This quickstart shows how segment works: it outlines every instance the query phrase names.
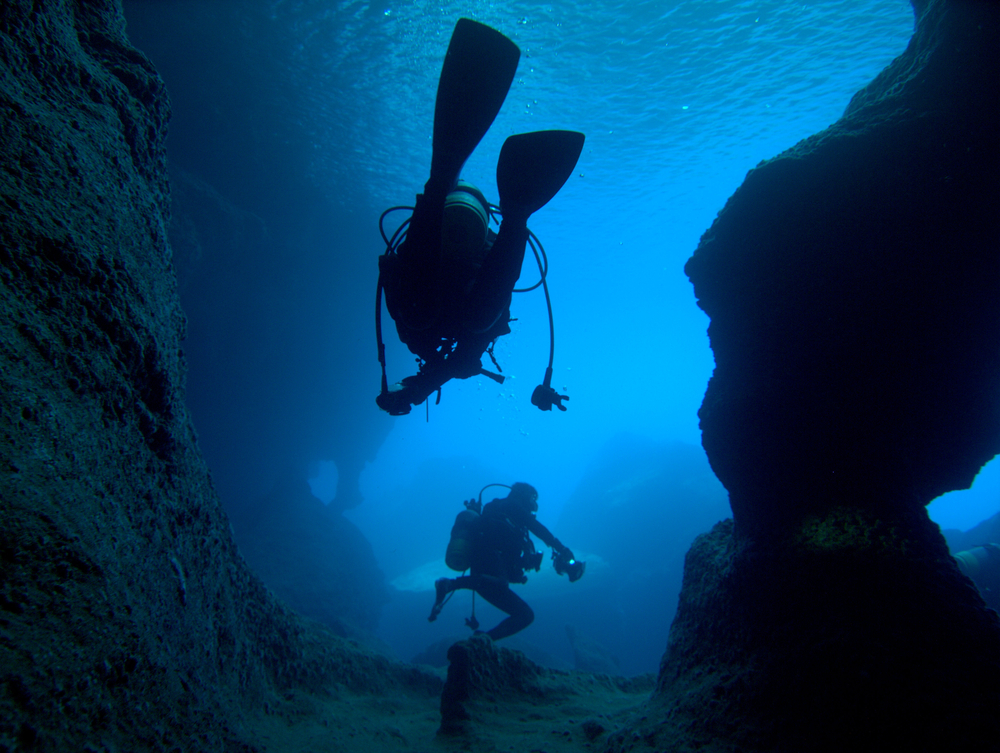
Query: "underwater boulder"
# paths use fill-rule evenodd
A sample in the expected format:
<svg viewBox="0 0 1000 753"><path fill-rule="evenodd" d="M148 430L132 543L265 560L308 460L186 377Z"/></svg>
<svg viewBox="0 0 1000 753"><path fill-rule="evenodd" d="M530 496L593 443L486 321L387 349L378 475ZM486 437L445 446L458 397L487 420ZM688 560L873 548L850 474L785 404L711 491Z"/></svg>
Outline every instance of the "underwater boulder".
<svg viewBox="0 0 1000 753"><path fill-rule="evenodd" d="M544 668L562 670L570 669L570 664L542 650L519 636L513 636L504 639L504 647L521 653L530 661ZM410 663L435 667L448 667L448 652L452 645L463 640L465 636L454 636L454 635L434 642L412 658Z"/></svg>
<svg viewBox="0 0 1000 753"><path fill-rule="evenodd" d="M468 731L469 725L476 717L475 708L477 704L494 702L501 699L508 701L540 700L544 695L541 681L544 671L519 652L497 647L487 635L476 635L471 638L455 643L448 648L447 658L449 663L447 680L441 696L441 734L461 734Z"/></svg>
<svg viewBox="0 0 1000 753"><path fill-rule="evenodd" d="M482 739L485 743L496 731L503 730L511 741L517 741L517 730L528 721L548 720L549 725L574 725L591 710L605 713L605 721L635 707L646 698L652 686L652 674L630 678L546 669L537 665L520 652L498 646L484 633L453 644L448 650L448 671L441 697L441 725L438 732L439 736L460 738L466 743ZM593 720L581 721L580 732L589 742L605 730L597 729ZM570 731L552 731L564 739L573 737ZM484 744L482 749L496 749L496 744Z"/></svg>

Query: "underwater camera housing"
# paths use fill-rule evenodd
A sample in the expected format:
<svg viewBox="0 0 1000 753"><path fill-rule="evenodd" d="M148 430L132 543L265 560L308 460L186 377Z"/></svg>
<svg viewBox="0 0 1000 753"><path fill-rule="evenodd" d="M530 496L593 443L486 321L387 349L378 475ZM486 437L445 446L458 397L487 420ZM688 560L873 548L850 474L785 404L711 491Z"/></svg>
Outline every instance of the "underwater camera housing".
<svg viewBox="0 0 1000 753"><path fill-rule="evenodd" d="M557 553L553 551L554 568L559 575L567 574L571 583L580 579L585 572L586 563L581 561L576 560L569 554L565 552L561 552Z"/></svg>

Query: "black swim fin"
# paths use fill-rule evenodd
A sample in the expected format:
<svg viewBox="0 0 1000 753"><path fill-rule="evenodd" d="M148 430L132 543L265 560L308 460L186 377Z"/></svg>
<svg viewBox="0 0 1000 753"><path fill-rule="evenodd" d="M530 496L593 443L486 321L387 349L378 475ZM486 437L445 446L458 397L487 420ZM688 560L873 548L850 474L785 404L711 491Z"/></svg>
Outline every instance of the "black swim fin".
<svg viewBox="0 0 1000 753"><path fill-rule="evenodd" d="M525 218L539 209L552 199L572 174L583 148L585 137L583 133L563 130L550 130L513 135L504 142L497 165L497 181L501 211L504 215L521 216Z"/></svg>
<svg viewBox="0 0 1000 753"><path fill-rule="evenodd" d="M434 119L432 165L428 185L436 192L452 190L463 165L491 126L503 103L514 77L520 54L519 48L508 38L493 28L466 18L460 18L455 26L443 64L437 92Z"/></svg>
<svg viewBox="0 0 1000 753"><path fill-rule="evenodd" d="M421 332L439 321L442 296L440 276L442 217L446 194L454 188L463 165L486 133L500 109L512 82L520 55L518 47L504 35L488 26L462 17L455 26L441 70L435 106L431 171L423 193L418 196L405 241L399 248L400 270L410 292L403 314L406 327Z"/></svg>

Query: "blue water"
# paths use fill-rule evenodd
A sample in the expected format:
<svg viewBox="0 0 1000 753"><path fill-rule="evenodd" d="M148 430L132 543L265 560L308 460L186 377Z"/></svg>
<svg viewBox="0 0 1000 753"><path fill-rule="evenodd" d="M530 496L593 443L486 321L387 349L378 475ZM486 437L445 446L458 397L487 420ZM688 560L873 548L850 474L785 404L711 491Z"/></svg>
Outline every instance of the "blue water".
<svg viewBox="0 0 1000 753"><path fill-rule="evenodd" d="M364 162L364 182L377 206L409 202L426 178L436 77L453 22L462 12L496 27L516 40L523 53L516 81L492 130L467 165L464 175L496 199L494 167L501 142L510 133L546 128L569 128L586 132L587 142L575 176L530 223L547 248L556 325L555 385L571 396L565 415L540 414L527 400L544 373L548 334L541 294L516 298L514 334L500 341L496 353L511 381L501 388L484 379L448 385L428 424L418 415L399 421L363 480L366 497L377 498L390 484L411 477L424 458L468 455L489 460L503 478L530 478L543 491L546 508L556 513L596 449L620 430L699 443L696 412L713 365L705 333L708 321L698 308L681 267L725 201L751 167L837 120L851 96L905 48L914 24L909 4L900 0L867 3L699 2L671 3L466 4L386 7L381 17L366 20L366 37L391 39L359 67L365 78L351 94L354 152L338 153L345 164L332 164L329 150L315 170L336 185L342 171ZM388 354L396 379L406 374L411 358L399 347ZM522 280L538 275L526 266Z"/></svg>
<svg viewBox="0 0 1000 753"><path fill-rule="evenodd" d="M404 659L456 626L426 623L432 579L447 573L441 560L453 516L486 482L530 481L540 492L539 518L559 534L560 515L610 443L623 434L648 442L701 443L696 414L713 367L706 326L682 267L722 206L753 166L837 121L853 94L905 49L913 29L913 11L906 0L828 0L821 2L686 0L674 2L395 2L271 0L267 11L234 24L231 39L219 43L254 52L226 66L260 85L260 101L239 103L260 143L281 142L294 154L303 175L349 223L344 236L369 239L339 253L361 254L365 261L332 278L323 295L337 301L364 301L360 314L340 312L336 332L318 327L301 335L317 364L357 339L367 359L339 367L372 384L369 392L347 396L351 409L331 418L345 435L375 423L389 434L360 477L363 503L346 514L366 533L389 582L421 594L411 614L395 604L381 632ZM441 63L454 23L465 15L501 30L522 48L519 70L501 112L462 174L496 202L495 167L501 144L512 133L554 128L581 130L588 138L573 178L529 223L548 251L556 346L553 386L570 397L567 413L541 413L528 402L546 367L549 335L542 292L514 297L512 334L499 340L495 353L508 379L503 386L484 378L446 384L441 403L394 420L379 414L373 400L379 382L369 315L379 246L376 223L382 208L412 202L429 172L434 97ZM721 489L697 481L711 503L671 513L683 536L661 549L650 547L648 565L617 577L632 601L658 598L638 585L667 560L677 584L686 541L727 513ZM973 489L931 504L931 513L946 527L969 528L1000 509L1000 473L994 461ZM656 645L630 646L628 603L608 601L595 606L623 614L620 631L599 636L623 657L628 672L655 670L676 596L653 613ZM540 616L523 637L565 655L542 603L585 594L552 579L529 582L522 593ZM413 360L385 319L390 382L414 372ZM328 502L336 492L337 465L323 456L313 458L313 493ZM656 485L655 473L640 467L612 488L583 490L597 496ZM241 4L221 1L212 5L186 4L192 28L213 11L241 18ZM262 463L249 463L241 478L254 488L268 486ZM590 552L596 569L575 587L600 578L601 552ZM214 460L209 429L202 434L210 464ZM300 266L303 277L320 275L307 261ZM175 119L184 119L182 94L175 102ZM521 283L538 277L528 261Z"/></svg>

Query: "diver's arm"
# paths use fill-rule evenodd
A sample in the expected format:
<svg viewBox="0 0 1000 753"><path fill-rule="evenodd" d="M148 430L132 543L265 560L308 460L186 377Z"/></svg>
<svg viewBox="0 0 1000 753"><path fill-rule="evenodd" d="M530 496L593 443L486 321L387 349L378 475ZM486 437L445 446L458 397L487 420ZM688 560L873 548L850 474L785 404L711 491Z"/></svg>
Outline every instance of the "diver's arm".
<svg viewBox="0 0 1000 753"><path fill-rule="evenodd" d="M549 547L558 552L569 551L544 525L533 516L531 516L528 526L529 531L533 534Z"/></svg>
<svg viewBox="0 0 1000 753"><path fill-rule="evenodd" d="M377 396L376 401L379 407L393 415L404 415L410 413L410 406L422 403L432 394L439 389L448 381L454 378L464 379L481 374L498 380L498 376L484 370L473 352L470 357L468 350L460 353L456 350L452 357L445 360L439 360L432 364L428 363L415 375L405 378L398 384Z"/></svg>

